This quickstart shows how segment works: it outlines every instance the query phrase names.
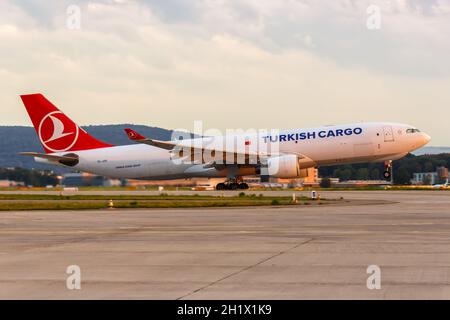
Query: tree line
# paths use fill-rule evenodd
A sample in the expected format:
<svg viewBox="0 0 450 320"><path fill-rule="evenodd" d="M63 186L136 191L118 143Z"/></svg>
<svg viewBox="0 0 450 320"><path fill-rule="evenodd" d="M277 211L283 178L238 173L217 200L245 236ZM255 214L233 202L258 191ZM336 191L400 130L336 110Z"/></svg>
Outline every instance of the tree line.
<svg viewBox="0 0 450 320"><path fill-rule="evenodd" d="M393 175L395 184L405 185L410 184L413 177L413 173L426 172L435 172L437 168L443 166L449 168L450 166L450 153L444 153L442 154L413 156L415 155L409 154L401 159L394 161L393 165L394 171ZM319 174L321 177L338 178L342 181L355 180L379 180L383 179L384 165L383 163L362 163L364 164L344 165L339 166L319 167Z"/></svg>
<svg viewBox="0 0 450 320"><path fill-rule="evenodd" d="M20 168L0 168L0 180L8 180L12 181L23 182L27 186L29 185L38 187L42 187L50 185L55 186L58 184L58 179L56 175L52 171L44 170L36 170Z"/></svg>

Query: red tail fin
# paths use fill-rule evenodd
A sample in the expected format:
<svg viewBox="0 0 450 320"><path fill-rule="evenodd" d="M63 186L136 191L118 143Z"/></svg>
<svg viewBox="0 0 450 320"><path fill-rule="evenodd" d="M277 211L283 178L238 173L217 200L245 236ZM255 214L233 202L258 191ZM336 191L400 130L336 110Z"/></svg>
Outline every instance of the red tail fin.
<svg viewBox="0 0 450 320"><path fill-rule="evenodd" d="M136 141L139 140L143 140L146 138L140 134L132 129L128 128L125 128L124 130L127 134L130 140Z"/></svg>
<svg viewBox="0 0 450 320"><path fill-rule="evenodd" d="M47 154L51 153L86 150L100 148L111 147L112 145L102 142L94 138L77 125L63 113L59 110L41 94L20 95L34 126L41 143Z"/></svg>

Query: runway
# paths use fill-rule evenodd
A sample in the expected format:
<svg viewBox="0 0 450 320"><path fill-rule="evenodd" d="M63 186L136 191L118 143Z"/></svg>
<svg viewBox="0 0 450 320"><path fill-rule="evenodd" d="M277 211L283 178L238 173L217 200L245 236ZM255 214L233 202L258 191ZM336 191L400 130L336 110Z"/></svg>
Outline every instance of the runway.
<svg viewBox="0 0 450 320"><path fill-rule="evenodd" d="M352 192L323 192L322 197L333 198L379 200L380 204L362 205L264 207L193 209L166 209L77 211L0 212L0 299L293 299L450 299L450 191L356 191ZM81 290L67 290L66 285L66 267L77 264L81 269ZM381 289L368 290L366 283L370 275L365 272L369 265L378 265L381 271Z"/></svg>

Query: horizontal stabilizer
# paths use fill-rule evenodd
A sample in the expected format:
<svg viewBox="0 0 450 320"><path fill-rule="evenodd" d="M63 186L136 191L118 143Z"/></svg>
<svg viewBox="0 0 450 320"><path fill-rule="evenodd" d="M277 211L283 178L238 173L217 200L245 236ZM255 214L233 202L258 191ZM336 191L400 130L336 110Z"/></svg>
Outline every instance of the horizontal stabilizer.
<svg viewBox="0 0 450 320"><path fill-rule="evenodd" d="M18 155L29 156L37 158L45 159L49 161L59 163L68 166L74 166L78 164L79 163L79 159L78 155L74 154L69 154L62 156L32 152L22 152Z"/></svg>

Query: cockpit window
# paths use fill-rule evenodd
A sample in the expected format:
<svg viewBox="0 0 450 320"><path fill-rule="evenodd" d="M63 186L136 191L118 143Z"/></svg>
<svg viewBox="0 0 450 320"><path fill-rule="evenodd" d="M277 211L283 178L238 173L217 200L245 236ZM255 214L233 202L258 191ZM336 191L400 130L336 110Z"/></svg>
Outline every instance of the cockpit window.
<svg viewBox="0 0 450 320"><path fill-rule="evenodd" d="M406 132L407 133L415 133L420 132L420 130L415 128L409 128L411 129L407 129Z"/></svg>

